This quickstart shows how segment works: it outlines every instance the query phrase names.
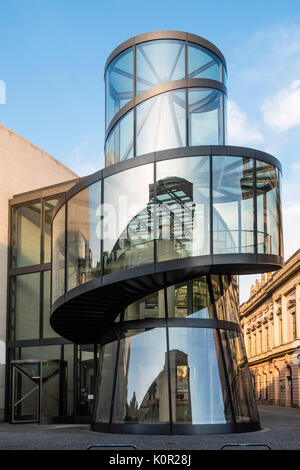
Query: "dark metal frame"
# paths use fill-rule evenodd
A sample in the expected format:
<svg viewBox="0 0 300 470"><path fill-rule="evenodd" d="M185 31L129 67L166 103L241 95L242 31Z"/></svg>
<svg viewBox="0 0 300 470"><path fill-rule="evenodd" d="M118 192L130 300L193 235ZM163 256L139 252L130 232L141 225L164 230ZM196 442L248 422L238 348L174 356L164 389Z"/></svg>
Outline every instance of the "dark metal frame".
<svg viewBox="0 0 300 470"><path fill-rule="evenodd" d="M210 303L213 307L213 312L214 318L207 319L193 318L169 318L168 311L168 304L166 287L164 287L164 318L124 321L124 310L122 310L120 322L114 324L113 328L115 337L108 338L103 342L102 346L108 342L113 341L117 341L117 347L114 366L113 375L112 395L109 419L109 423L97 422L96 409L93 416L92 427L94 431L101 432L137 434L180 434L184 435L195 434L208 434L227 433L246 432L255 431L260 429L260 425L259 421L253 421L246 423L241 423L237 422L232 396L221 336L221 330L225 330L234 331L242 337L242 331L239 324L231 321L219 320L217 316L216 306L210 276L206 276L209 294ZM183 424L174 422L172 412L171 373L170 362L169 329L173 327L202 328L210 328L216 331L217 338L216 353L218 358L219 366L224 370L224 374L227 394L231 413L232 422L225 424L207 424L203 425ZM122 331L137 330L146 330L156 328L165 328L166 338L166 350L168 365L168 388L169 410L169 423L164 424L124 423L113 423L113 413L117 380L119 359L120 343L122 336ZM219 287L223 296L223 283L219 278ZM226 279L231 282L230 276Z"/></svg>
<svg viewBox="0 0 300 470"><path fill-rule="evenodd" d="M61 197L61 201L65 201L65 187L70 187L73 181L63 183L27 193L9 201L8 208L9 219L8 228L8 255L7 270L8 274L7 293L6 332L6 374L5 381L6 385L5 390L5 421L9 421L11 414L11 368L10 364L12 360L21 360L21 348L32 347L54 346L56 345L61 347L59 359L64 361L64 345L73 344L73 367L74 371L73 386L74 391L73 404L73 409L74 421L90 422L90 418L76 416L76 389L77 385L76 378L76 358L78 346L66 339L61 337L44 338L43 331L43 318L44 314L43 309L43 286L40 285L40 306L39 319L40 323L39 338L24 340L11 339L11 281L15 276L36 273L40 273L40 283L43 284L44 271L51 271L52 261L52 248L51 251L51 262L44 263L44 229L44 215L43 213L44 201L51 198ZM40 264L15 268L11 268L12 232L12 209L23 206L35 201L41 202L41 220L43 221L41 227L41 255ZM50 299L51 297L52 281L50 286ZM75 183L82 181L78 177ZM52 223L51 225L51 240L52 238ZM65 419L63 413L60 414Z"/></svg>
<svg viewBox="0 0 300 470"><path fill-rule="evenodd" d="M52 223L59 210L75 195L92 184L102 180L101 199L100 204L104 202L105 178L121 172L147 164L153 163L154 179L156 175L156 162L179 158L205 156L210 158L210 254L161 262L157 262L157 239L154 240L153 263L104 275L103 256L101 256L102 270L99 277L67 291L53 303L51 323L58 332L74 342L90 343L100 341L99 330L105 330L105 322L108 326L115 316L119 313L121 306L125 306L143 296L158 289L176 282L180 279L184 281L206 273L218 273L247 274L278 269L283 265L283 256L257 253L257 244L254 253L213 254L213 240L212 157L232 156L253 158L254 164L254 184L256 181L255 160L263 161L272 164L281 172L281 166L279 161L267 153L248 148L228 146L197 146L166 150L145 155L115 164L93 174L82 180L65 194L65 198L54 208ZM253 210L254 218L254 229L257 228L256 215L256 185L253 192L254 200ZM65 252L65 280L67 277L67 257ZM65 225L66 231L65 251L67 244L67 225ZM156 180L154 180L154 193L156 196ZM83 309L87 312L84 316L80 314ZM101 250L103 254L103 243L101 239ZM88 311L93 311L92 315L88 317ZM254 232L254 239L257 243L257 236ZM67 209L65 223L67 219Z"/></svg>
<svg viewBox="0 0 300 470"><path fill-rule="evenodd" d="M212 43L204 38L197 35L185 32L180 31L168 30L162 30L160 31L155 31L141 34L133 37L125 41L112 51L107 60L105 66L105 72L110 63L114 60L115 57L125 50L129 48L138 44L154 40L171 39L180 40L197 44L207 49L215 54L221 61L227 70L227 67L225 59L223 55L219 49Z"/></svg>
<svg viewBox="0 0 300 470"><path fill-rule="evenodd" d="M118 111L108 123L106 115L105 120L105 125L106 129L105 136L105 146L108 138L112 130L129 111L133 110L133 157L137 156L136 151L136 106L150 98L172 90L185 89L186 135L186 145L189 146L189 125L188 102L188 89L195 87L218 90L222 92L222 102L221 106L222 118L222 143L225 144L225 100L224 96L227 95L227 89L224 83L227 70L226 60L220 50L213 44L200 36L180 31L156 31L133 37L121 44L112 52L107 60L105 67L104 75L106 75L107 69L114 59L127 50L132 49L133 63L132 83L133 88L132 99L122 107ZM175 40L180 41L184 44L185 64L185 77L179 80L173 80L154 86L142 93L136 95L136 46L142 44L158 40ZM198 45L206 49L208 55L215 55L221 62L221 80L215 80L204 78L189 78L188 71L188 47L189 43Z"/></svg>

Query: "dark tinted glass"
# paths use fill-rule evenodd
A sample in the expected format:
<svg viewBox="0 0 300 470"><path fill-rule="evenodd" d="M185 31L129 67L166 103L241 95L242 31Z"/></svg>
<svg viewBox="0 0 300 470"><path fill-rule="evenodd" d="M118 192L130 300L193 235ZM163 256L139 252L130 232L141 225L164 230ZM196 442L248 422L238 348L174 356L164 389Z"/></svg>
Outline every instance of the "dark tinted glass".
<svg viewBox="0 0 300 470"><path fill-rule="evenodd" d="M41 247L41 202L30 202L21 206L13 207L12 212L12 253L11 264L13 268L38 264L40 263Z"/></svg>
<svg viewBox="0 0 300 470"><path fill-rule="evenodd" d="M17 276L11 280L11 339L21 340L26 339L35 339L39 338L40 300L40 273L28 274Z"/></svg>
<svg viewBox="0 0 300 470"><path fill-rule="evenodd" d="M230 390L232 398L236 421L238 423L244 423L258 420L257 410L249 371L246 360L246 355L243 346L243 340L237 332L227 330L221 331L221 335L222 343L229 382Z"/></svg>
<svg viewBox="0 0 300 470"><path fill-rule="evenodd" d="M52 303L59 297L64 294L65 288L65 223L65 206L63 206L56 215L53 221L52 230L52 244L53 248L52 271Z"/></svg>

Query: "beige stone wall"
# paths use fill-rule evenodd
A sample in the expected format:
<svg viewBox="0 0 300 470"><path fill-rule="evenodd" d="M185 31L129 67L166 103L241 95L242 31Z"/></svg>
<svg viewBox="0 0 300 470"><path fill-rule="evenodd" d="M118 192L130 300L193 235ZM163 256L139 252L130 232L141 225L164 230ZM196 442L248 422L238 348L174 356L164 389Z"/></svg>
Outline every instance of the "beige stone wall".
<svg viewBox="0 0 300 470"><path fill-rule="evenodd" d="M74 179L78 176L72 171L48 154L17 134L0 124L0 218L1 222L0 237L0 419L2 418L4 406L4 396L5 354L6 326L7 284L7 260L8 226L8 202L14 195L51 185Z"/></svg>
<svg viewBox="0 0 300 470"><path fill-rule="evenodd" d="M244 303L240 309L240 316L248 358L257 400L268 403L286 406L300 407L300 249L285 263L283 268L266 279L262 278L251 290L249 301Z"/></svg>

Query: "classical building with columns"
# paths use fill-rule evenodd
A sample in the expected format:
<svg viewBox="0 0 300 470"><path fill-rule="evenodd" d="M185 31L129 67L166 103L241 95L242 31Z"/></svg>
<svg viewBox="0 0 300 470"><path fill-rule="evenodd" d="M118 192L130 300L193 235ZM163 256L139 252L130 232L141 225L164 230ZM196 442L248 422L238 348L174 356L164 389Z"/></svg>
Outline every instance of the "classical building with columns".
<svg viewBox="0 0 300 470"><path fill-rule="evenodd" d="M257 279L254 287L252 285L250 299L241 305L240 316L252 379L255 389L256 399L260 402L285 406L300 407L300 291L300 248L287 260L283 268L275 273L262 274L260 283Z"/></svg>

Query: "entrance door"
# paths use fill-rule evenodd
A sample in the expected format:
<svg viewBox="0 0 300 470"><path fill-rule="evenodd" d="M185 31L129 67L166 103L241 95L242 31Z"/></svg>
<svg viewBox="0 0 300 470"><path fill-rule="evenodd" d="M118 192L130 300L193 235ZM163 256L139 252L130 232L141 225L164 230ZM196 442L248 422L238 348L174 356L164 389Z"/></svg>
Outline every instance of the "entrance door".
<svg viewBox="0 0 300 470"><path fill-rule="evenodd" d="M58 360L28 360L24 361L12 361L11 365L12 377L12 401L11 423L35 423L43 424L59 422L63 405L63 397L66 363Z"/></svg>

